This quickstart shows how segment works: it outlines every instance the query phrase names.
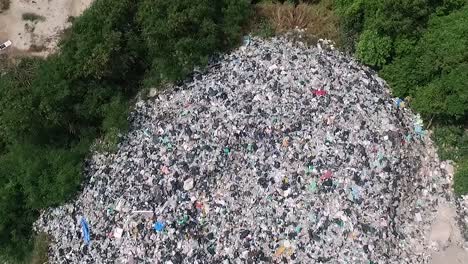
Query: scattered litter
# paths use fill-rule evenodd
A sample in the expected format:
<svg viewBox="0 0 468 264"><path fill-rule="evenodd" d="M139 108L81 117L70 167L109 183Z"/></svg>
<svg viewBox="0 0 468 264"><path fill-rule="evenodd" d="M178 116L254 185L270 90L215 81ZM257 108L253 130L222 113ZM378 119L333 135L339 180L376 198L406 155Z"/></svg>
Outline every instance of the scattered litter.
<svg viewBox="0 0 468 264"><path fill-rule="evenodd" d="M188 178L188 179L184 181L183 188L183 189L187 191L192 189L194 186L194 182L193 178Z"/></svg>
<svg viewBox="0 0 468 264"><path fill-rule="evenodd" d="M313 193L315 193L317 190L317 182L314 180L313 179L309 186L309 191Z"/></svg>
<svg viewBox="0 0 468 264"><path fill-rule="evenodd" d="M182 218L176 222L180 225L184 225L188 222L189 218L189 217L188 215L184 215L183 218Z"/></svg>
<svg viewBox="0 0 468 264"><path fill-rule="evenodd" d="M323 96L327 95L327 91L323 90L313 90L312 93L317 96Z"/></svg>
<svg viewBox="0 0 468 264"><path fill-rule="evenodd" d="M243 41L244 46L249 46L251 42L251 37L249 36L244 36Z"/></svg>
<svg viewBox="0 0 468 264"><path fill-rule="evenodd" d="M201 202L197 201L195 203L195 208L198 210L202 210L203 208L203 204Z"/></svg>
<svg viewBox="0 0 468 264"><path fill-rule="evenodd" d="M0 45L0 51L5 49L11 46L12 44L13 43L9 40L7 40L7 41L1 44Z"/></svg>
<svg viewBox="0 0 468 264"><path fill-rule="evenodd" d="M248 144L247 147L248 152L253 152L253 144Z"/></svg>
<svg viewBox="0 0 468 264"><path fill-rule="evenodd" d="M117 202L116 206L115 207L115 211L119 212L121 211L124 204L124 201L121 199L120 198Z"/></svg>
<svg viewBox="0 0 468 264"><path fill-rule="evenodd" d="M136 211L132 211L132 213L133 215L138 214L144 216L146 217L144 218L152 218L154 214L154 212L150 210L134 210Z"/></svg>
<svg viewBox="0 0 468 264"><path fill-rule="evenodd" d="M358 186L354 185L352 187L352 192L355 199L360 199L360 188Z"/></svg>
<svg viewBox="0 0 468 264"><path fill-rule="evenodd" d="M229 147L225 147L224 149L224 153L225 155L229 155L231 151Z"/></svg>
<svg viewBox="0 0 468 264"><path fill-rule="evenodd" d="M165 227L165 223L161 221L156 222L153 226L154 230L158 232L162 232L163 231Z"/></svg>
<svg viewBox="0 0 468 264"><path fill-rule="evenodd" d="M332 178L332 172L330 170L326 170L328 171L324 171L326 172L324 173L323 174L320 178L320 180L324 181L329 179Z"/></svg>
<svg viewBox="0 0 468 264"><path fill-rule="evenodd" d="M271 65L269 68L269 71L272 71L278 69L278 66L274 64L275 65Z"/></svg>
<svg viewBox="0 0 468 264"><path fill-rule="evenodd" d="M166 175L170 173L169 168L166 166L161 166L161 172Z"/></svg>
<svg viewBox="0 0 468 264"><path fill-rule="evenodd" d="M418 136L423 137L427 134L427 131L424 130L423 125L423 121L420 115L421 114L416 114L414 118L414 124L413 122L415 132Z"/></svg>
<svg viewBox="0 0 468 264"><path fill-rule="evenodd" d="M123 230L122 228L117 228L114 230L113 237L118 239L122 238Z"/></svg>
<svg viewBox="0 0 468 264"><path fill-rule="evenodd" d="M294 249L292 248L291 243L287 240L283 240L280 245L276 251L275 253L275 257L280 257L285 256L289 257L290 256L294 253Z"/></svg>
<svg viewBox="0 0 468 264"><path fill-rule="evenodd" d="M415 215L415 219L417 222L421 222L422 221L422 217L420 213L416 213Z"/></svg>
<svg viewBox="0 0 468 264"><path fill-rule="evenodd" d="M414 128L414 122L422 128L422 120L414 119L408 106L403 111L396 107L384 82L372 71L342 53L311 48L300 42L291 43L282 37L264 41L252 37L250 45L218 57L202 76L198 74L159 92L149 101L137 101L130 117L130 131L119 141L117 153L92 154L86 162L85 182L81 192L66 205L45 210L36 224L39 230L48 233L55 242L49 246L49 263L123 263L131 258L134 263L222 263L224 259L231 263L369 263L369 259L387 264L427 263L429 257L422 217L429 220L449 181L431 146L429 137L420 139ZM91 226L93 245L83 250L80 221L75 215L85 215ZM245 238L238 240L240 230L249 230ZM414 246L421 246L422 253L415 253ZM313 94L311 88L321 88Z"/></svg>
<svg viewBox="0 0 468 264"><path fill-rule="evenodd" d="M405 106L406 105L404 100L400 98L398 98L394 99L394 100L397 107L398 108L404 108Z"/></svg>
<svg viewBox="0 0 468 264"><path fill-rule="evenodd" d="M88 224L85 218L83 217L82 216L81 221L82 230L83 240L84 240L86 245L89 245L90 241L90 232Z"/></svg>

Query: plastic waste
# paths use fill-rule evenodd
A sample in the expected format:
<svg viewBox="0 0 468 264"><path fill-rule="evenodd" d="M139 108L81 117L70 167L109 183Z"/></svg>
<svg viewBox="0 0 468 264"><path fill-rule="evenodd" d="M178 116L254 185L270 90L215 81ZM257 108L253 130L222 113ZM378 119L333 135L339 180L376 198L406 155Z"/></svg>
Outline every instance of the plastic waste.
<svg viewBox="0 0 468 264"><path fill-rule="evenodd" d="M327 170L320 178L320 180L324 181L329 179L332 178L332 172L329 170Z"/></svg>
<svg viewBox="0 0 468 264"><path fill-rule="evenodd" d="M118 239L122 238L123 230L122 228L117 228L114 230L113 237Z"/></svg>
<svg viewBox="0 0 468 264"><path fill-rule="evenodd" d="M85 218L83 217L82 216L81 221L82 231L83 239L86 245L89 245L90 241L90 233L89 226Z"/></svg>
<svg viewBox="0 0 468 264"><path fill-rule="evenodd" d="M165 227L165 223L161 221L157 221L153 226L154 230L158 232L162 232L163 231Z"/></svg>
<svg viewBox="0 0 468 264"><path fill-rule="evenodd" d="M394 98L396 106L399 108L404 108L405 106L406 105L404 100L400 98L396 98L395 100Z"/></svg>
<svg viewBox="0 0 468 264"><path fill-rule="evenodd" d="M323 90L313 90L312 93L317 96L323 96L327 95L327 91Z"/></svg>
<svg viewBox="0 0 468 264"><path fill-rule="evenodd" d="M244 46L249 46L251 42L251 37L249 36L244 36L243 41Z"/></svg>
<svg viewBox="0 0 468 264"><path fill-rule="evenodd" d="M313 181L310 183L308 188L310 192L314 193L316 192L318 188L317 183L315 180L311 180Z"/></svg>

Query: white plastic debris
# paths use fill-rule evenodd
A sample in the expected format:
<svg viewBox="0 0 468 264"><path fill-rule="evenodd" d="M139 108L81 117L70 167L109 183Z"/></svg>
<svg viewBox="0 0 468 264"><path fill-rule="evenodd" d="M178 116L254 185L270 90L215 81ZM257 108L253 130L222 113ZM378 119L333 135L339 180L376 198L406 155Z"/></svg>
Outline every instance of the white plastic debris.
<svg viewBox="0 0 468 264"><path fill-rule="evenodd" d="M122 238L123 230L122 228L115 228L114 231L114 235L113 233L114 238L118 239Z"/></svg>
<svg viewBox="0 0 468 264"><path fill-rule="evenodd" d="M48 233L55 242L50 245L49 262L57 263L115 263L132 259L136 263L223 263L226 259L231 263L392 263L428 263L431 247L423 236L439 200L446 199L450 183L445 166L441 167L429 138L419 136L413 124L422 129L421 120L413 118L410 108L398 109L383 81L371 70L339 52L329 49L323 40L320 49L278 37L267 41L252 38L249 45L225 55L208 67L204 74L194 73L193 78L175 87L158 92L151 100L137 102L130 116L132 130L120 141L117 153L93 155L87 163L86 177L94 180L85 183L82 193L67 205L47 210L37 222L38 229ZM94 244L85 250L77 231L76 218L86 214ZM109 234L120 235L116 227L124 228L125 234L116 243ZM154 231L154 223L164 223L164 231ZM116 213L109 213L108 209L113 203Z"/></svg>
<svg viewBox="0 0 468 264"><path fill-rule="evenodd" d="M5 49L11 46L12 44L13 43L9 40L7 40L7 41L1 44L0 45L0 51Z"/></svg>
<svg viewBox="0 0 468 264"><path fill-rule="evenodd" d="M183 186L184 190L189 191L187 190L191 190L194 186L194 182L193 178L188 178L190 179L185 180Z"/></svg>

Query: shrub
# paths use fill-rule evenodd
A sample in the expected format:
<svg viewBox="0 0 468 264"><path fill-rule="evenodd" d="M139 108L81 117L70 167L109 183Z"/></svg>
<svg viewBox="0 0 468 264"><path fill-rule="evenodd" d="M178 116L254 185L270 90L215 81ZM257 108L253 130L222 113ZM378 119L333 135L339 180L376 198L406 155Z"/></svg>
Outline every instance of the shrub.
<svg viewBox="0 0 468 264"><path fill-rule="evenodd" d="M157 83L163 81L173 81L181 79L193 70L194 66L202 66L208 63L209 56L230 46L235 41L239 41L241 27L249 14L248 1L244 0L199 0L196 5L190 0L167 1L143 0L138 10L138 20L142 29L143 38L149 50L149 56L152 60L149 83Z"/></svg>
<svg viewBox="0 0 468 264"><path fill-rule="evenodd" d="M34 13L24 13L22 14L22 18L23 20L36 21L45 21L45 17L42 16Z"/></svg>
<svg viewBox="0 0 468 264"><path fill-rule="evenodd" d="M468 132L461 126L450 125L444 126L437 125L439 126L434 127L434 131L433 138L436 143L438 147L438 152L440 159L445 160L450 160L457 161L463 159L463 157L468 157Z"/></svg>
<svg viewBox="0 0 468 264"><path fill-rule="evenodd" d="M0 13L9 9L10 8L11 0L0 0Z"/></svg>
<svg viewBox="0 0 468 264"><path fill-rule="evenodd" d="M270 21L264 18L258 18L257 17L258 21L253 23L251 27L251 31L253 35L258 36L264 38L269 38L274 36L275 34L275 30L272 24Z"/></svg>
<svg viewBox="0 0 468 264"><path fill-rule="evenodd" d="M454 176L454 190L456 194L460 195L464 195L468 194L468 159L459 162L458 167L457 165L457 170Z"/></svg>
<svg viewBox="0 0 468 264"><path fill-rule="evenodd" d="M364 63L369 65L374 66L380 67L386 64L387 60L390 56L392 44L391 38L386 36L381 36L375 31L368 30L364 31L360 37L357 48L357 57Z"/></svg>
<svg viewBox="0 0 468 264"><path fill-rule="evenodd" d="M449 119L455 119L461 122L466 116L468 108L468 91L465 86L468 81L468 64L466 60L468 53L468 41L467 37L468 28L464 25L468 24L468 5L460 10L445 16L435 16L431 19L427 30L408 54L403 54L395 59L394 62L384 67L381 73L391 86L395 95L402 97L409 95L413 97L413 106L428 118L432 116L441 121Z"/></svg>
<svg viewBox="0 0 468 264"><path fill-rule="evenodd" d="M368 46L360 41L369 41L369 38L360 38L359 36L365 32L378 32L379 38L390 38L392 42L390 46L391 54L393 56L396 49L395 45L405 39L412 41L419 38L422 33L424 33L427 27L427 22L433 13L446 14L458 9L467 2L463 0L383 0L379 1L371 0L335 0L335 4L338 13L341 17L347 47L354 52L358 46ZM377 58L382 61L380 54L375 54L375 49L366 49L372 54L360 54L364 57ZM393 58L391 56L386 62L391 62ZM385 54L387 56L387 49Z"/></svg>

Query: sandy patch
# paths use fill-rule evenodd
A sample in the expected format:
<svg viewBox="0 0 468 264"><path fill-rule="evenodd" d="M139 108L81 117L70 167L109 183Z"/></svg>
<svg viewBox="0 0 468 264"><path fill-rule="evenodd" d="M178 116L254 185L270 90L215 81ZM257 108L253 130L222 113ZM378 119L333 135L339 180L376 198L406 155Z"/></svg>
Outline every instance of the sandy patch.
<svg viewBox="0 0 468 264"><path fill-rule="evenodd" d="M439 206L436 218L432 225L430 235L430 239L435 248L435 249L432 253L432 258L430 264L464 264L468 263L468 252L463 247L463 239L456 220L457 214L454 205L444 203Z"/></svg>
<svg viewBox="0 0 468 264"><path fill-rule="evenodd" d="M92 0L12 0L9 10L0 14L0 42L10 40L14 43L10 48L5 51L11 54L17 53L35 55L46 55L53 51L57 45L60 35L63 30L71 25L68 18L78 16L91 4ZM34 13L44 18L43 20L29 21L23 19L23 13Z"/></svg>

